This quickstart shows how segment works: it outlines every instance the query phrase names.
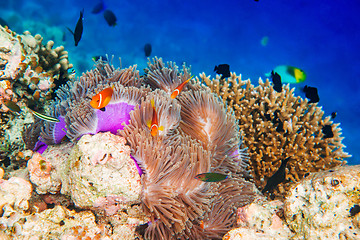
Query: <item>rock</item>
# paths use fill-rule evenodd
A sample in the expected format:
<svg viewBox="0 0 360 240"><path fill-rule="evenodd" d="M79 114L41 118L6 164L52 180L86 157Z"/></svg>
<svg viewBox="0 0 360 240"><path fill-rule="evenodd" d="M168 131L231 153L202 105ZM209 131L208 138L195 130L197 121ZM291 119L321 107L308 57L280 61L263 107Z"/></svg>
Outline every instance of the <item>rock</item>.
<svg viewBox="0 0 360 240"><path fill-rule="evenodd" d="M50 193L61 193L70 196L77 207L86 209L105 210L108 215L114 214L119 210L140 202L140 197L141 187L140 176L134 161L130 156L130 147L125 145L126 140L119 136L115 135L109 133L99 133L95 135L83 135L76 145L70 144L72 143L51 146L41 155L37 153L29 161L28 166L31 181L36 185L36 191L41 194Z"/></svg>
<svg viewBox="0 0 360 240"><path fill-rule="evenodd" d="M0 179L0 204L1 214L4 215L3 207L8 206L15 210L19 210L23 211L28 209L28 202L31 196L32 190L32 184L27 181L21 178L17 177L13 177L8 180Z"/></svg>
<svg viewBox="0 0 360 240"><path fill-rule="evenodd" d="M359 214L360 204L360 165L354 166L346 166L331 170L311 174L291 188L285 201L284 208L284 215L290 229L295 232L296 239L359 239L360 235L359 222L360 218Z"/></svg>
<svg viewBox="0 0 360 240"><path fill-rule="evenodd" d="M283 220L279 217L278 213L282 212L283 203L280 201L267 201L259 200L243 207L238 209L237 213L238 215L237 225L241 226L230 231L225 235L223 239L230 240L243 240L274 239L282 239L286 240L290 238L291 233L287 226L283 222Z"/></svg>

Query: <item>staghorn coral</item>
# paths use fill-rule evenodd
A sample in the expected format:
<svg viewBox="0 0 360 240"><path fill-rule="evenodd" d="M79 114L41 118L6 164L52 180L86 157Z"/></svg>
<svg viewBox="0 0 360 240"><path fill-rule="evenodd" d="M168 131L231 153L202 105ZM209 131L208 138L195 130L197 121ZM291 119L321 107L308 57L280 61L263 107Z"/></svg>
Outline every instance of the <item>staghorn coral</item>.
<svg viewBox="0 0 360 240"><path fill-rule="evenodd" d="M145 239L220 239L236 222L236 209L252 201L256 194L255 186L245 178L250 178L247 169L247 157L241 145L241 139L233 112L227 112L220 99L205 86L189 82L176 99L171 99L170 94L179 84L190 78L189 70L185 67L180 71L174 63L163 64L161 57L151 61L142 78L134 66L124 69L115 69L106 62L98 62L95 69L62 87L57 92L57 98L53 103L48 114L59 119L61 123L48 123L38 122L26 132L32 135L30 143L39 135L38 125L44 124L40 131L40 143L66 145L61 141L66 136L75 143L84 134L94 134L105 131L118 134L126 139L131 148L131 155L140 168L141 182L140 205L145 215L150 219L145 231ZM89 107L90 99L99 91L111 86L114 90L113 98L103 111ZM194 178L196 174L213 171L229 175L226 180L218 183L203 182ZM153 115L152 100L154 101L159 126L164 128L152 137L148 124ZM104 192L101 200L95 204L106 208L118 200L112 198L111 193ZM86 166L86 158L69 157L74 166ZM93 150L102 153L103 147L96 145ZM118 209L112 208L111 213L118 214ZM85 167L79 167L77 171L81 171ZM64 191L65 194L73 194L68 191ZM81 182L74 178L70 178L74 181ZM51 162L54 167L58 164Z"/></svg>
<svg viewBox="0 0 360 240"><path fill-rule="evenodd" d="M342 143L341 128L328 117L324 117L324 111L316 104L309 104L307 99L294 96L294 90L288 85L283 86L283 90L279 93L274 90L268 79L264 82L260 79L257 87L251 84L250 80L245 80L233 73L228 79L221 80L219 75L214 80L202 73L200 77L202 82L206 84L212 91L218 95L227 106L228 111L234 111L244 139L244 145L248 148L250 160L250 171L258 188L263 189L269 179L278 169L283 159L290 157L286 171L286 180L274 190L275 195L282 196L289 188L291 183L299 181L307 173L331 168L346 163L343 159L350 156L343 150L344 146ZM334 134L333 138L325 138L322 129L325 125L330 125Z"/></svg>

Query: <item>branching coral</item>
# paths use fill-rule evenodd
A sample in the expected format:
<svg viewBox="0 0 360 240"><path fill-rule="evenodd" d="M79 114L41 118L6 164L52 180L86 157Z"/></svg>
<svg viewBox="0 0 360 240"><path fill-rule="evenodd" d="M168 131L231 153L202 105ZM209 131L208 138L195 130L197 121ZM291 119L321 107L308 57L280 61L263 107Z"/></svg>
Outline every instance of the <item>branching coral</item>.
<svg viewBox="0 0 360 240"><path fill-rule="evenodd" d="M283 159L290 157L286 171L286 180L275 189L274 193L282 195L288 190L291 183L299 181L307 173L331 168L346 162L342 159L350 156L343 151L344 146L341 142L341 128L328 117L324 117L324 111L316 104L310 104L307 99L294 96L294 89L290 89L289 85L283 86L282 92L276 92L268 79L264 82L260 79L257 88L248 80L244 81L233 72L228 79L222 80L217 76L214 80L202 73L200 78L211 90L222 98L223 103L227 105L228 111L234 111L244 138L244 145L249 148L250 160L250 169L257 186L262 189L266 185L267 181L278 169ZM330 138L325 137L321 128L330 125L334 136Z"/></svg>
<svg viewBox="0 0 360 240"><path fill-rule="evenodd" d="M54 42L50 41L45 45L42 44L42 37L38 35L33 36L27 31L20 35L6 28L0 27L0 64L1 68L0 73L0 97L11 100L18 101L25 97L27 100L44 101L52 98L52 94L55 89L72 77L67 71L73 66L68 62L68 55L63 46L58 47L53 49ZM4 111L8 109L3 107Z"/></svg>

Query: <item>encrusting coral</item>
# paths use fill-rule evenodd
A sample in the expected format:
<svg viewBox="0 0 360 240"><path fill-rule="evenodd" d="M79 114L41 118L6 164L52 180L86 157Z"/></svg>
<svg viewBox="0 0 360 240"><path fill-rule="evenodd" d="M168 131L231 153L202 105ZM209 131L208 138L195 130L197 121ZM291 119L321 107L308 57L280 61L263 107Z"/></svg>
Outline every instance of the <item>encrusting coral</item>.
<svg viewBox="0 0 360 240"><path fill-rule="evenodd" d="M222 98L223 103L227 105L228 112L233 110L238 121L244 142L244 146L248 148L250 160L250 171L258 188L263 189L269 179L280 167L282 160L291 157L287 164L285 181L277 186L273 192L276 196L282 197L293 183L303 178L306 173L327 169L346 163L343 159L351 156L343 151L344 146L342 143L341 128L331 120L330 116L324 118L324 111L316 104L310 104L307 99L294 96L294 89L290 89L290 85L284 85L282 92L276 92L268 79L264 83L260 78L259 85L255 87L249 80L243 80L233 72L229 78L222 80L218 75L214 80L202 73L199 81L205 83L212 91ZM324 126L331 126L334 137L326 137L322 130Z"/></svg>
<svg viewBox="0 0 360 240"><path fill-rule="evenodd" d="M91 134L107 131L124 137L130 146L134 164L139 166L138 172L141 178L140 204L145 214L150 220L145 231L145 239L220 239L236 222L236 212L237 208L252 202L256 195L256 188L249 180L250 176L247 170L248 158L242 147L239 130L233 112L227 112L219 98L206 87L194 82L189 82L174 100L170 96L172 91L180 84L190 78L189 70L184 66L181 72L174 63L163 64L162 59L155 58L149 65L144 76L140 76L135 67L116 69L106 62L99 61L95 69L82 75L78 80L71 81L57 91L57 98L49 108L48 115L59 119L60 123L37 121L26 133L32 136L28 145L43 152L47 145L63 143L65 136L74 142ZM113 89L113 95L105 110L95 109L90 106L90 99L100 91L109 87ZM204 182L195 178L199 173L214 172L225 174L229 177L221 182ZM154 136L147 125L153 118L155 112L157 116L159 130ZM76 161L83 161L87 159L75 157L75 165L85 165ZM101 184L98 179L92 178L92 187ZM85 167L78 167L78 175L84 175ZM103 151L103 147L99 146L95 145L94 151ZM111 202L111 193L105 202ZM51 163L54 167L56 172L56 163ZM38 142L34 144L38 137Z"/></svg>

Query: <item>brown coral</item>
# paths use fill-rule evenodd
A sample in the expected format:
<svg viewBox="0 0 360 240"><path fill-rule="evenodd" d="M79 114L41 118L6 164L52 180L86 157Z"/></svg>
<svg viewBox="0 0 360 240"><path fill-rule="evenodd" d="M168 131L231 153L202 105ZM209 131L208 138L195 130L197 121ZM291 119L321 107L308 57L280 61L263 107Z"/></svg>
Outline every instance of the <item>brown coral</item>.
<svg viewBox="0 0 360 240"><path fill-rule="evenodd" d="M283 159L290 157L286 171L286 180L277 186L273 193L280 195L284 194L292 182L297 182L307 173L332 168L338 165L346 163L343 159L350 156L343 150L344 146L341 142L341 128L328 117L324 117L324 111L316 104L310 104L307 99L303 99L294 95L294 88L290 89L289 85L283 86L282 92L275 92L268 79L264 82L260 79L257 88L248 80L244 81L233 72L228 79L222 80L217 76L214 80L202 73L200 78L211 90L222 98L223 103L227 105L228 111L234 111L244 138L244 144L248 149L250 156L250 169L258 188L263 189L269 179L278 169ZM321 129L326 125L330 125L334 134L332 138L326 138Z"/></svg>

